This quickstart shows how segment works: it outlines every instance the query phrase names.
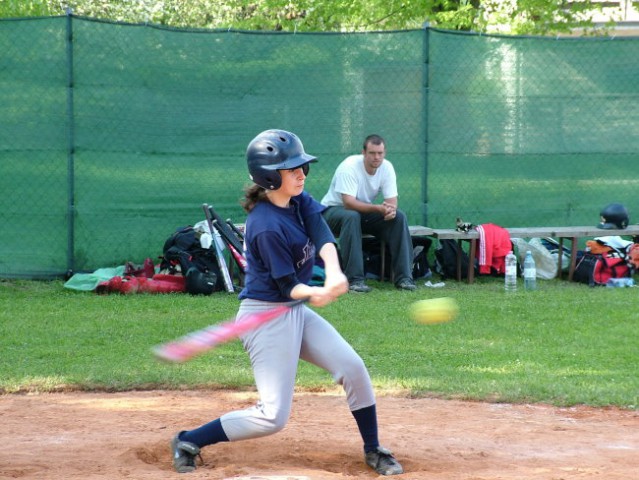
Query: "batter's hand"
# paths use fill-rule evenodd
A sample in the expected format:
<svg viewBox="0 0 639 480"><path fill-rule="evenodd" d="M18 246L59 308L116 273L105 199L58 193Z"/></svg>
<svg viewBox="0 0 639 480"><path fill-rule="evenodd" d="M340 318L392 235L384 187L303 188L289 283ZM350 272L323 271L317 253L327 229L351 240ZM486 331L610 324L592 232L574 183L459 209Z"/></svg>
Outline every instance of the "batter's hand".
<svg viewBox="0 0 639 480"><path fill-rule="evenodd" d="M340 271L332 274L327 274L324 284L324 288L325 288L336 298L346 293L348 293L349 285L347 277Z"/></svg>
<svg viewBox="0 0 639 480"><path fill-rule="evenodd" d="M311 295L309 298L309 302L312 306L317 307L322 307L327 305L335 301L338 298L330 292L327 288L323 287L312 287Z"/></svg>

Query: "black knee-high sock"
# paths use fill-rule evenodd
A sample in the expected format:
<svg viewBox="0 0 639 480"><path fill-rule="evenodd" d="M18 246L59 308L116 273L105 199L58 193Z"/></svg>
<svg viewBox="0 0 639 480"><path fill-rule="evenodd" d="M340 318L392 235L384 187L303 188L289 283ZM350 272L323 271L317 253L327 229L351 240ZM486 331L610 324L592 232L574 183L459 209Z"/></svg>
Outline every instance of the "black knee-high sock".
<svg viewBox="0 0 639 480"><path fill-rule="evenodd" d="M225 442L229 441L222 427L220 419L219 418L196 429L180 433L179 439L193 443L199 447L201 447L221 442Z"/></svg>
<svg viewBox="0 0 639 480"><path fill-rule="evenodd" d="M376 410L376 404L351 412L355 419L364 443L364 451L367 453L376 450L379 445L378 434L378 430Z"/></svg>

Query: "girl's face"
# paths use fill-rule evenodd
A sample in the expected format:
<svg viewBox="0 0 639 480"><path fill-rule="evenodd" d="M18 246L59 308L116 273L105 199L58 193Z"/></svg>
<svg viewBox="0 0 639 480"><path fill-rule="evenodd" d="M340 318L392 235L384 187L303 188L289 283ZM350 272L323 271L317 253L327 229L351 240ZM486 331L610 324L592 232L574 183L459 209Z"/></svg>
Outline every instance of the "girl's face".
<svg viewBox="0 0 639 480"><path fill-rule="evenodd" d="M283 194L292 197L296 196L302 193L304 189L304 185L306 177L309 171L309 164L293 169L279 170L282 180L281 186L279 190Z"/></svg>

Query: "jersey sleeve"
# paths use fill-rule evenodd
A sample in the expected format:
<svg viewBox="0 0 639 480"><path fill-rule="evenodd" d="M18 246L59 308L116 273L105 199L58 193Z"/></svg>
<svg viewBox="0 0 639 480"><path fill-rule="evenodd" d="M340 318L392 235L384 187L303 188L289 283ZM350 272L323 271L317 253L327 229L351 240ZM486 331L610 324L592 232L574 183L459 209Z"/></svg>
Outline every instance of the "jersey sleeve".
<svg viewBox="0 0 639 480"><path fill-rule="evenodd" d="M345 167L347 166L343 164L338 167L335 173L335 182L334 191L340 195L344 194L357 197L358 189L358 179L354 169Z"/></svg>
<svg viewBox="0 0 639 480"><path fill-rule="evenodd" d="M320 213L316 213L311 215L305 219L306 230L311 240L316 247L318 252L326 243L337 243L334 236L323 217Z"/></svg>
<svg viewBox="0 0 639 480"><path fill-rule="evenodd" d="M393 198L398 196L397 182L396 178L396 174L393 165L388 161L384 159L384 173L384 178L381 189L382 194L384 199Z"/></svg>

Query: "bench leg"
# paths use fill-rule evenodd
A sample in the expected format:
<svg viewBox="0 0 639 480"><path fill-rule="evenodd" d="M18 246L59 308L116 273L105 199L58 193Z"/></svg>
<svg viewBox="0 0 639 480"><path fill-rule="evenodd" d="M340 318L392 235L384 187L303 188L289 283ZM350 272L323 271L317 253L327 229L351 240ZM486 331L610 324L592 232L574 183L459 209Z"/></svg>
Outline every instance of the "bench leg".
<svg viewBox="0 0 639 480"><path fill-rule="evenodd" d="M477 244L478 240L474 239L469 240L470 245L469 252L469 256L468 275L467 280L470 285L474 282L474 262L476 254Z"/></svg>
<svg viewBox="0 0 639 480"><path fill-rule="evenodd" d="M562 278L563 256L563 246L564 238L560 236L559 241L558 257L557 264L557 278L560 279Z"/></svg>
<svg viewBox="0 0 639 480"><path fill-rule="evenodd" d="M469 243L469 263L467 273L467 283L472 284L474 281L474 259L476 254L477 242L476 238L467 240ZM456 262L457 272L457 281L462 281L462 259L464 251L462 247L462 239L457 240L458 249Z"/></svg>
<svg viewBox="0 0 639 480"><path fill-rule="evenodd" d="M457 280L459 283L462 279L462 259L463 253L462 244L462 240L457 240L458 250L457 249L456 268L456 272Z"/></svg>
<svg viewBox="0 0 639 480"><path fill-rule="evenodd" d="M562 277L563 244L565 239L571 241L570 256L570 262L568 272L568 280L571 281L573 280L574 273L576 266L576 259L578 246L577 237L560 237L559 239L558 262L557 278L561 279Z"/></svg>
<svg viewBox="0 0 639 480"><path fill-rule="evenodd" d="M385 241L381 240L380 255L381 262L380 271L380 281L384 282L385 274L385 264L386 250L386 246Z"/></svg>
<svg viewBox="0 0 639 480"><path fill-rule="evenodd" d="M576 266L576 260L578 244L576 236L568 239L572 241L571 248L570 264L569 269L568 280L571 281L573 280L573 277Z"/></svg>

